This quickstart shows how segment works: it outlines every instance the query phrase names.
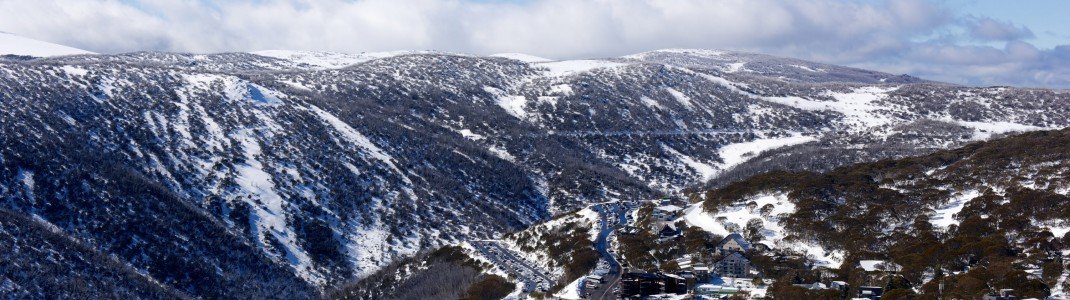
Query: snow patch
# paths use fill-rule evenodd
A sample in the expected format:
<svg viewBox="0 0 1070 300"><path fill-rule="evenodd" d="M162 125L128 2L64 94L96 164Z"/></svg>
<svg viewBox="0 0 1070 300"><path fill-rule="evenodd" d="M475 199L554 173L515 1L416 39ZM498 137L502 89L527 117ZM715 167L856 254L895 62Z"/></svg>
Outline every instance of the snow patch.
<svg viewBox="0 0 1070 300"><path fill-rule="evenodd" d="M406 178L401 170L396 166L394 158L388 154L382 149L365 136L332 114L321 109L315 106L308 108L324 121L330 125L338 132L350 142L365 150L371 157L385 164L403 177L401 178Z"/></svg>
<svg viewBox="0 0 1070 300"><path fill-rule="evenodd" d="M696 49L674 48L662 49L628 55L623 56L620 58L633 59L644 59L651 55L659 53L664 53L683 54L711 58L723 56L727 53L723 51L704 49Z"/></svg>
<svg viewBox="0 0 1070 300"><path fill-rule="evenodd" d="M571 85L567 84L559 84L551 86L549 92L552 94L564 96L569 96L574 94L574 90L572 89Z"/></svg>
<svg viewBox="0 0 1070 300"><path fill-rule="evenodd" d="M814 137L797 134L789 137L758 139L748 142L725 145L718 150L719 155L723 161L718 167L722 172L745 162L766 151L784 147L796 145L817 140Z"/></svg>
<svg viewBox="0 0 1070 300"><path fill-rule="evenodd" d="M993 135L1017 132L1022 132L1035 131L1049 129L1049 128L1021 124L1009 122L978 122L954 120L944 120L946 121L957 124L961 126L972 128L976 131L971 139L976 140L985 140L990 139Z"/></svg>
<svg viewBox="0 0 1070 300"><path fill-rule="evenodd" d="M84 76L88 74L88 70L87 70L80 66L76 66L66 65L61 67L62 70L66 73L73 76Z"/></svg>
<svg viewBox="0 0 1070 300"><path fill-rule="evenodd" d="M488 92L496 97L495 102L508 113L519 119L525 119L528 115L526 108L528 101L526 97L519 95L507 95L506 92L500 89L488 86L484 86L484 91Z"/></svg>
<svg viewBox="0 0 1070 300"><path fill-rule="evenodd" d="M563 61L540 63L535 65L546 70L545 71L544 75L555 77L562 77L600 69L606 69L626 66L629 64L600 60L571 60L567 61Z"/></svg>
<svg viewBox="0 0 1070 300"><path fill-rule="evenodd" d="M705 163L697 160L696 159L679 152L674 149L667 147L662 147L667 151L675 156L688 167L698 172L703 181L710 179L717 174L718 168L710 164Z"/></svg>
<svg viewBox="0 0 1070 300"><path fill-rule="evenodd" d="M496 146L490 146L492 147L488 147L488 151L495 155L496 156L504 160L511 162L516 162L516 158L503 148Z"/></svg>
<svg viewBox="0 0 1070 300"><path fill-rule="evenodd" d="M736 63L731 63L726 66L723 68L723 72L728 73L735 73L744 70L744 67L746 63L742 62L734 62Z"/></svg>
<svg viewBox="0 0 1070 300"><path fill-rule="evenodd" d="M553 296L560 299L576 300L585 298L580 295L580 289L586 279L586 276L581 276L563 288L562 290Z"/></svg>
<svg viewBox="0 0 1070 300"><path fill-rule="evenodd" d="M893 123L889 115L879 111L887 108L872 103L885 98L889 92L896 90L898 87L889 88L879 87L862 87L846 93L828 91L824 93L837 101L820 101L807 99L795 96L777 97L762 97L766 101L781 104L809 111L832 111L844 114L846 123L863 125L856 130L868 130L868 128Z"/></svg>
<svg viewBox="0 0 1070 300"><path fill-rule="evenodd" d="M669 93L681 104L688 109L693 109L691 98L685 94L675 89L666 86L665 90Z"/></svg>
<svg viewBox="0 0 1070 300"><path fill-rule="evenodd" d="M653 108L659 109L663 109L663 107L655 100L645 96L640 96L640 101L647 106Z"/></svg>
<svg viewBox="0 0 1070 300"><path fill-rule="evenodd" d="M790 66L810 72L818 73L819 72L825 72L825 70L821 69L817 69L811 68L807 66L801 65L790 65Z"/></svg>
<svg viewBox="0 0 1070 300"><path fill-rule="evenodd" d="M16 176L17 180L22 183L27 195L32 196L34 195L35 185L34 172L29 170L19 169L18 173Z"/></svg>
<svg viewBox="0 0 1070 300"><path fill-rule="evenodd" d="M964 192L963 192L958 196L951 199L948 204L935 210L932 217L929 219L931 224L936 227L946 229L951 225L956 225L960 222L954 219L954 214L960 212L969 201L980 195L980 192L976 190L969 190Z"/></svg>
<svg viewBox="0 0 1070 300"><path fill-rule="evenodd" d="M428 51L400 51L378 52L367 52L356 54L334 52L314 51L269 50L251 52L252 54L280 59L303 65L309 66L313 69L323 70L328 69L337 69L364 62L379 59L411 54L432 53Z"/></svg>
<svg viewBox="0 0 1070 300"><path fill-rule="evenodd" d="M711 233L722 236L742 231L751 220L758 220L762 222L761 236L757 238L758 242L780 249L788 249L806 256L816 264L822 266L836 267L843 263L844 254L841 250L829 251L812 242L789 239L784 227L780 222L781 218L796 212L796 207L785 194L772 194L770 195L758 195L736 204L721 208L716 214L707 213L702 206L702 202L692 205L686 209L682 218L688 226L694 226ZM768 210L763 214L762 210L766 205Z"/></svg>
<svg viewBox="0 0 1070 300"><path fill-rule="evenodd" d="M296 234L287 224L288 213L285 208L287 202L275 190L275 185L272 176L264 170L264 165L257 159L262 153L259 141L251 130L242 130L235 134L234 139L240 143L243 150L245 161L237 166L237 176L233 181L250 197L243 197L244 201L254 209L250 218L250 227L261 248L267 249L271 244L267 239L269 235L281 243L284 249L287 261L296 269L297 275L312 282L322 282L323 278L315 269L311 259L305 251L297 243Z"/></svg>
<svg viewBox="0 0 1070 300"><path fill-rule="evenodd" d="M461 137L467 138L473 140L480 140L484 139L484 136L472 132L471 130L467 129L464 129L456 131L463 136Z"/></svg>

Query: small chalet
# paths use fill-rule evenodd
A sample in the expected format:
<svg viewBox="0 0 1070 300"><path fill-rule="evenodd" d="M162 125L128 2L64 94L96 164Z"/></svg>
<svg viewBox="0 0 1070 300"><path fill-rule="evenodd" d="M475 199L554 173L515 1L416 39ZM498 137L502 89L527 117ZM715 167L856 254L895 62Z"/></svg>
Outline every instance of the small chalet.
<svg viewBox="0 0 1070 300"><path fill-rule="evenodd" d="M659 231L659 236L663 238L674 237L680 234L682 231L675 226L674 224L666 222Z"/></svg>
<svg viewBox="0 0 1070 300"><path fill-rule="evenodd" d="M795 286L805 288L811 290L821 290L828 289L828 286L820 282L816 282L807 284L806 283L792 284Z"/></svg>
<svg viewBox="0 0 1070 300"><path fill-rule="evenodd" d="M652 215L655 219L663 221L672 221L680 217L680 213L684 210L680 207L675 205L663 205L654 208Z"/></svg>
<svg viewBox="0 0 1070 300"><path fill-rule="evenodd" d="M883 294L883 287L867 286L860 286L858 292L858 298L863 298L867 299L876 300L880 299Z"/></svg>
<svg viewBox="0 0 1070 300"><path fill-rule="evenodd" d="M895 273L900 271L902 267L894 263L881 260L859 260L858 266L867 272Z"/></svg>
<svg viewBox="0 0 1070 300"><path fill-rule="evenodd" d="M710 270L706 265L698 263L692 264L692 271L695 275L698 280L704 282L709 280Z"/></svg>
<svg viewBox="0 0 1070 300"><path fill-rule="evenodd" d="M737 252L744 253L752 249L751 244L745 240L740 234L736 233L732 233L720 241L716 246L714 250L715 254L727 255L729 253Z"/></svg>

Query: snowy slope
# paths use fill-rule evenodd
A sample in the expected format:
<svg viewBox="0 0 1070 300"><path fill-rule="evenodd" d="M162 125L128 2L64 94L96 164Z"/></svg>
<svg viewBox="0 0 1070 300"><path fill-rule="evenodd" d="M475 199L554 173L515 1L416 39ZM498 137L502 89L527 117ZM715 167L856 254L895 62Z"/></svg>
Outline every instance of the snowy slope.
<svg viewBox="0 0 1070 300"><path fill-rule="evenodd" d="M43 57L84 54L96 54L89 51L33 39L28 38L5 32L0 32L0 55L17 55L24 56Z"/></svg>
<svg viewBox="0 0 1070 300"><path fill-rule="evenodd" d="M795 207L785 194L766 194L747 199L738 204L725 208L713 215L703 210L702 203L696 204L689 207L682 218L689 226L695 226L717 235L725 236L729 234L742 232L752 220L758 220L763 227L760 231L761 237L754 238L759 242L767 245L774 249L786 250L803 255L811 259L818 265L832 267L838 267L843 263L844 255L842 251L829 251L812 242L787 239L788 233L780 219L795 212Z"/></svg>
<svg viewBox="0 0 1070 300"><path fill-rule="evenodd" d="M414 52L356 55L296 52L193 54L149 52L43 58L29 61L0 60L0 93L8 106L0 112L0 197L23 214L37 213L69 234L109 246L98 249L162 281L177 277L175 286L201 287L206 282L223 282L238 290L248 281L273 286L226 292L254 296L295 284L323 287L367 275L403 257L434 247L521 230L558 214L612 199L651 199L730 173L763 171L755 163L783 164L779 157L812 159L816 169L956 146L983 136L1001 124L1021 124L1022 130L1070 125L1070 95L1045 90L963 87L892 81L896 76L730 52L680 50L625 58L538 62L520 56L490 57ZM531 252L534 260L549 266L552 257ZM173 259L177 249L194 255L180 262ZM852 152L837 157L804 151ZM210 292L193 288L189 294L210 298ZM268 270L260 273L226 272L217 270ZM803 101L770 101L775 97L793 97ZM97 167L100 158L107 158L107 168ZM826 72L809 72L791 64ZM126 233L132 225L142 232Z"/></svg>
<svg viewBox="0 0 1070 300"><path fill-rule="evenodd" d="M527 54L519 53L499 53L497 54L493 54L489 56L494 57L498 57L516 60L528 63L536 63L549 62L553 60L541 57Z"/></svg>
<svg viewBox="0 0 1070 300"><path fill-rule="evenodd" d="M430 51L397 51L375 52L364 52L355 54L321 51L302 51L280 50L265 50L261 51L250 52L252 54L286 60L308 68L320 70L327 69L337 69L372 60L393 57L403 55L433 53Z"/></svg>

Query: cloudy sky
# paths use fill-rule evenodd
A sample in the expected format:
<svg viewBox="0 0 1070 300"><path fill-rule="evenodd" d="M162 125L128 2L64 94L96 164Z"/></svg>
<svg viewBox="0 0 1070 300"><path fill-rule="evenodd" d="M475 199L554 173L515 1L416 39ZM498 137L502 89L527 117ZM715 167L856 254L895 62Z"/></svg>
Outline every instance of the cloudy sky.
<svg viewBox="0 0 1070 300"><path fill-rule="evenodd" d="M280 49L352 52L410 49L484 54L519 52L557 59L607 57L663 48L706 48L751 51L858 67L970 85L1005 85L1070 88L1070 0L1005 1L1001 0L535 0L45 0L0 0L0 30L102 53L154 50L193 52L214 52Z"/></svg>

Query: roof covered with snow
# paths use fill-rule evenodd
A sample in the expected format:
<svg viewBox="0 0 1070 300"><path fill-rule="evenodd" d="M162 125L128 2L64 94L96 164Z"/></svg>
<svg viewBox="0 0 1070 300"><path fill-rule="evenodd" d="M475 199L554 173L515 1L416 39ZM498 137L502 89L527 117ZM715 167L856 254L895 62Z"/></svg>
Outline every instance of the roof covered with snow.
<svg viewBox="0 0 1070 300"><path fill-rule="evenodd" d="M737 244L745 250L751 249L751 244L744 239L740 234L736 233L732 233L727 236L718 243L717 248L724 246L727 242L731 240L735 240Z"/></svg>
<svg viewBox="0 0 1070 300"><path fill-rule="evenodd" d="M666 205L662 206L659 206L654 209L667 212L676 212L682 210L683 208L678 206L672 205Z"/></svg>

